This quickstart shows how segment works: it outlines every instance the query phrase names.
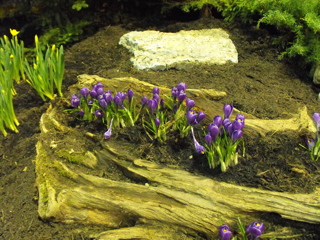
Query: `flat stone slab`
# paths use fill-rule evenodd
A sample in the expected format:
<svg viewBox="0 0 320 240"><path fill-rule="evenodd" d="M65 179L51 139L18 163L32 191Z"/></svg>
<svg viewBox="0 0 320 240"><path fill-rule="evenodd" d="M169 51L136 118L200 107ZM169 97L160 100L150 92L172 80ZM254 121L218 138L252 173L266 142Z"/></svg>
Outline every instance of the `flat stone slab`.
<svg viewBox="0 0 320 240"><path fill-rule="evenodd" d="M238 54L236 48L230 38L228 33L222 29L218 28L219 29L208 29L184 31L185 30L175 33L170 33L155 31L135 31L127 33L120 38L119 44L123 46L133 53L134 57L131 58L131 60L133 67L139 70L166 70L172 68L180 70L199 64L216 64L220 65L225 64L228 62L234 63L238 63Z"/></svg>

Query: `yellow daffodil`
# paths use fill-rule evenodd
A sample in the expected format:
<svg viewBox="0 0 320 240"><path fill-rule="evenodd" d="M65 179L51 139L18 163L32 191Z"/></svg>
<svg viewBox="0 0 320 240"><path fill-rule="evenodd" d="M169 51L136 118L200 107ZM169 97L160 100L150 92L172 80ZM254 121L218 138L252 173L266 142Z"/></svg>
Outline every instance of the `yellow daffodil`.
<svg viewBox="0 0 320 240"><path fill-rule="evenodd" d="M20 31L15 30L17 29L10 29L10 32L13 37L18 35L20 32Z"/></svg>

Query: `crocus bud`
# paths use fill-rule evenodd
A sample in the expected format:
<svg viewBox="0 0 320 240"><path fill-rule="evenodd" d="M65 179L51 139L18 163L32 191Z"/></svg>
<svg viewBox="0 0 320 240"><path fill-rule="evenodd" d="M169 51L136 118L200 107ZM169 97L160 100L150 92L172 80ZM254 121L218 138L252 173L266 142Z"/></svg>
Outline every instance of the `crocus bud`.
<svg viewBox="0 0 320 240"><path fill-rule="evenodd" d="M312 116L313 119L316 125L317 131L320 131L320 113L314 113Z"/></svg>
<svg viewBox="0 0 320 240"><path fill-rule="evenodd" d="M149 102L148 103L149 109L152 115L153 113L154 115L154 111L155 111L157 107L157 103L156 100L151 99L147 101Z"/></svg>
<svg viewBox="0 0 320 240"><path fill-rule="evenodd" d="M195 105L195 101L189 98L187 98L186 101L186 105L187 111L191 110L193 106L194 108Z"/></svg>
<svg viewBox="0 0 320 240"><path fill-rule="evenodd" d="M80 104L80 100L75 94L73 95L72 96L70 102L72 107L78 107Z"/></svg>
<svg viewBox="0 0 320 240"><path fill-rule="evenodd" d="M177 90L180 91L186 91L186 83L182 82L180 82L177 86Z"/></svg>
<svg viewBox="0 0 320 240"><path fill-rule="evenodd" d="M90 94L90 95L92 98L96 98L98 94L97 93L94 89L92 89L89 94Z"/></svg>
<svg viewBox="0 0 320 240"><path fill-rule="evenodd" d="M81 116L83 116L85 112L83 111L85 110L80 109L82 110L78 111L78 115Z"/></svg>
<svg viewBox="0 0 320 240"><path fill-rule="evenodd" d="M232 234L228 225L223 225L219 227L219 239L222 240L229 240L231 238Z"/></svg>
<svg viewBox="0 0 320 240"><path fill-rule="evenodd" d="M205 119L206 115L203 111L199 111L198 113L197 120L198 123L204 119Z"/></svg>
<svg viewBox="0 0 320 240"><path fill-rule="evenodd" d="M205 140L208 146L209 145L210 146L211 145L213 141L211 136L210 133L207 133L207 135L205 135Z"/></svg>
<svg viewBox="0 0 320 240"><path fill-rule="evenodd" d="M264 230L264 223L253 222L253 223L249 225L246 229L246 233L250 235L250 239L253 240L255 240L261 236Z"/></svg>
<svg viewBox="0 0 320 240"><path fill-rule="evenodd" d="M94 90L97 92L97 95L101 95L105 92L104 91L103 87L99 87Z"/></svg>
<svg viewBox="0 0 320 240"><path fill-rule="evenodd" d="M220 131L219 132L219 128L216 124L212 123L210 124L209 124L208 128L208 132L212 138L212 141L215 141L217 137L218 136Z"/></svg>
<svg viewBox="0 0 320 240"><path fill-rule="evenodd" d="M233 106L229 104L225 104L223 108L224 115L224 119L229 118L231 115L233 111Z"/></svg>
<svg viewBox="0 0 320 240"><path fill-rule="evenodd" d="M191 130L194 143L195 149L196 152L200 154L204 154L205 152L205 147L199 144L199 143L196 139L194 135L193 127L191 127Z"/></svg>
<svg viewBox="0 0 320 240"><path fill-rule="evenodd" d="M88 100L87 103L89 108L91 109L93 105L93 101L92 100Z"/></svg>
<svg viewBox="0 0 320 240"><path fill-rule="evenodd" d="M173 87L171 91L172 96L175 101L177 97L179 92L176 87Z"/></svg>
<svg viewBox="0 0 320 240"><path fill-rule="evenodd" d="M141 103L143 106L147 104L148 103L148 99L145 95L141 100Z"/></svg>
<svg viewBox="0 0 320 240"><path fill-rule="evenodd" d="M109 128L108 129L104 134L104 139L106 140L110 138L112 134L112 127L113 119L112 117Z"/></svg>
<svg viewBox="0 0 320 240"><path fill-rule="evenodd" d="M242 137L243 134L241 130L236 130L232 132L231 138L233 142L235 142Z"/></svg>
<svg viewBox="0 0 320 240"><path fill-rule="evenodd" d="M89 94L89 89L86 87L84 87L80 89L80 93L83 97L87 98L87 97Z"/></svg>
<svg viewBox="0 0 320 240"><path fill-rule="evenodd" d="M134 93L132 89L129 89L127 93L128 94L128 98L129 102L131 102L134 95Z"/></svg>
<svg viewBox="0 0 320 240"><path fill-rule="evenodd" d="M233 130L242 130L244 126L244 123L239 121L235 119L233 122Z"/></svg>
<svg viewBox="0 0 320 240"><path fill-rule="evenodd" d="M107 105L107 103L105 99L103 98L99 100L99 105L104 109L106 109Z"/></svg>
<svg viewBox="0 0 320 240"><path fill-rule="evenodd" d="M233 130L233 125L231 121L227 118L223 120L222 124L226 132L230 135L232 134Z"/></svg>
<svg viewBox="0 0 320 240"><path fill-rule="evenodd" d="M158 87L154 87L153 90L153 94L158 94L159 96L160 92L160 89Z"/></svg>
<svg viewBox="0 0 320 240"><path fill-rule="evenodd" d="M222 117L220 115L216 115L213 119L213 121L219 128L222 124L222 120L223 121Z"/></svg>
<svg viewBox="0 0 320 240"><path fill-rule="evenodd" d="M186 93L183 91L179 91L177 98L178 98L179 103L183 102L184 101L186 97Z"/></svg>
<svg viewBox="0 0 320 240"><path fill-rule="evenodd" d="M160 119L159 118L155 118L154 121L157 128L159 128L160 124Z"/></svg>
<svg viewBox="0 0 320 240"><path fill-rule="evenodd" d="M154 94L153 97L153 101L154 99L157 103L157 106L160 101L160 98L158 94Z"/></svg>

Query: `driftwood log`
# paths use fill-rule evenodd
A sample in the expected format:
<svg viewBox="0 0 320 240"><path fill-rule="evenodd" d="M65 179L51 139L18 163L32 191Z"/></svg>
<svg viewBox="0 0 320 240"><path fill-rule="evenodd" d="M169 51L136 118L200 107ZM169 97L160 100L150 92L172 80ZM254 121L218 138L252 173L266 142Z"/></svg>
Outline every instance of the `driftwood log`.
<svg viewBox="0 0 320 240"><path fill-rule="evenodd" d="M37 146L37 157L36 162L37 184L39 191L39 215L43 220L70 223L97 224L106 226L111 230L91 235L97 239L199 239L203 236L208 239L215 239L217 235L217 227L223 223L235 226L238 217L252 221L258 218L262 212L276 213L284 218L297 221L319 224L320 220L320 189L310 194L292 194L275 192L229 184L198 176L179 169L166 167L134 156L129 142L126 146L113 141L99 142L95 136L90 133L85 134L67 125L67 113L63 112L63 107L57 103L57 106L49 109L42 117L40 123L41 132ZM124 83L135 91L139 90L141 95L148 95L153 86L133 79L118 79L106 80L95 76L91 77L94 81L107 81L107 83L118 87ZM219 110L223 107L211 100L223 97L223 92L213 96L214 90L194 90L194 96L205 99L205 105L196 99L197 104L204 109L215 106ZM267 125L252 124L252 129L258 129L261 135L277 129L269 129L273 121L277 121L277 125L282 124L289 129L288 120L269 120ZM312 124L308 125L310 119L306 115L304 121L292 120L292 129L311 129ZM121 171L124 177L120 179L112 176L107 177L100 173L112 168ZM278 237L283 231L286 236L290 235L284 228L274 233ZM80 86L71 88L71 92L85 84L80 81ZM100 148L92 151L97 144L101 144ZM219 113L211 110L209 114L213 115ZM301 114L294 118L301 119ZM94 82L87 83L89 87ZM259 121L252 116L252 120Z"/></svg>

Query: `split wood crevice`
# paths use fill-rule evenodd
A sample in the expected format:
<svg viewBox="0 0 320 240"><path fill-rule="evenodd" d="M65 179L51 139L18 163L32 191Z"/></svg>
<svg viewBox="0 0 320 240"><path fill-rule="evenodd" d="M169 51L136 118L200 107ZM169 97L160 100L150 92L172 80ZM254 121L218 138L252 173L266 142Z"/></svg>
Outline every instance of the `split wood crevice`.
<svg viewBox="0 0 320 240"><path fill-rule="evenodd" d="M36 162L37 184L39 191L39 204L38 211L41 218L47 221L104 225L112 230L92 235L98 239L195 239L199 235L213 240L217 235L217 228L221 223L235 225L238 218L254 221L263 212L276 213L287 219L304 222L319 224L320 220L320 189L310 194L294 194L274 192L253 188L243 187L216 181L202 176L196 176L183 170L170 168L133 156L128 146L116 144L112 141L103 142L102 150L91 152L88 148L88 144L96 144L89 137L94 137L89 133L85 136L75 129L68 127L62 111L58 106L48 109L41 119L40 123L41 133L37 146L37 157ZM285 128L293 130L305 130L314 131L312 121L304 109L297 115L285 120L259 120L250 115L246 122L246 127L262 135ZM71 88L71 93L75 93L83 86L90 86L100 80L108 89L126 90L131 87L138 96L150 95L153 85L142 82L132 78L114 79L103 79L97 76L80 75L79 84ZM211 115L220 114L221 105L212 100L221 98L226 94L212 90L189 90L188 95L196 101L197 106ZM99 177L99 170L109 168L111 163L126 176L125 180L110 179L103 177ZM282 229L275 233L279 237L286 230ZM161 88L162 92L170 92L170 89ZM220 109L215 112L211 109Z"/></svg>

